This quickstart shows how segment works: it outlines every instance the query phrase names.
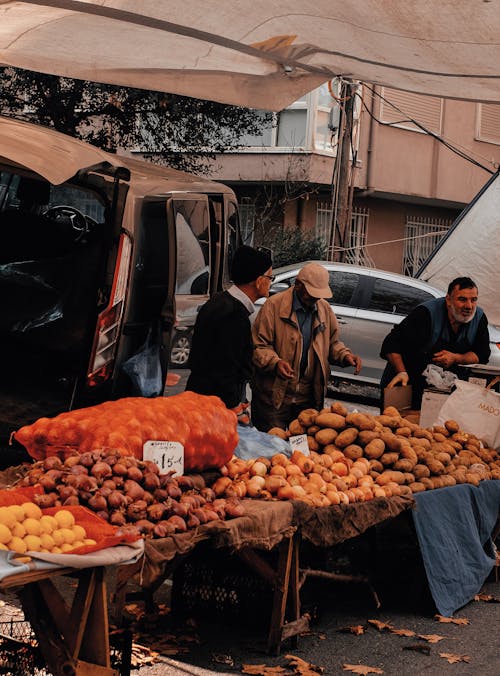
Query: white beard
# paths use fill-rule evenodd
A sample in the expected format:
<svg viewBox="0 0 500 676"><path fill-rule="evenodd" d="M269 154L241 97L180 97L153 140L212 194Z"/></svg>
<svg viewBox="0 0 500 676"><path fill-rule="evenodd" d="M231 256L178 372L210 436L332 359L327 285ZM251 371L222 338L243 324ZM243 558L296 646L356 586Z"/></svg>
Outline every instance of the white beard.
<svg viewBox="0 0 500 676"><path fill-rule="evenodd" d="M476 312L476 308L469 316L465 317L460 313L455 311L451 306L450 311L452 316L454 320L455 321L461 324L465 324L470 322L474 317Z"/></svg>

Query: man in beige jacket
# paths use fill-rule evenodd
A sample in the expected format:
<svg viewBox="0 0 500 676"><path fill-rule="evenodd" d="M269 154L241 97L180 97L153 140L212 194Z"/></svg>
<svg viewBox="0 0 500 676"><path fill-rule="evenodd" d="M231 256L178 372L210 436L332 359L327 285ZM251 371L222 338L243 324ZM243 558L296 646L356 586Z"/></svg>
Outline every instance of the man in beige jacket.
<svg viewBox="0 0 500 676"><path fill-rule="evenodd" d="M361 369L361 358L350 351L339 338L338 323L330 305L325 299L332 297L327 269L317 263L307 263L299 272L294 287L270 297L264 304L256 318L252 330L254 346L254 375L252 381L252 419L255 426L264 432L275 426L285 428L304 408L322 409L330 372L330 364L335 363L344 366L354 366L356 375Z"/></svg>

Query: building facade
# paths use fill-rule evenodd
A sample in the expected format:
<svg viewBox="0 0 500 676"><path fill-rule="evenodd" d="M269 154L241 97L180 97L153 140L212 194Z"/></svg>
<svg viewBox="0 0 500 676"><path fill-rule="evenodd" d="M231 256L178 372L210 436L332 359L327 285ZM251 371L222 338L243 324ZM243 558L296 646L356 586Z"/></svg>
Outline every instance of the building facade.
<svg viewBox="0 0 500 676"><path fill-rule="evenodd" d="M410 275L414 274L460 212L482 187L500 164L500 106L425 96L371 85L359 85L355 94L352 137L350 141L352 197L352 212L343 245L345 260ZM230 185L238 194L243 232L247 242L261 242L270 228L298 227L324 240L326 256L331 256L332 196L337 188L333 179L338 140L339 112L345 102L340 99L338 82L333 81L310 93L276 116L259 137L245 139L242 150L218 156L211 176Z"/></svg>

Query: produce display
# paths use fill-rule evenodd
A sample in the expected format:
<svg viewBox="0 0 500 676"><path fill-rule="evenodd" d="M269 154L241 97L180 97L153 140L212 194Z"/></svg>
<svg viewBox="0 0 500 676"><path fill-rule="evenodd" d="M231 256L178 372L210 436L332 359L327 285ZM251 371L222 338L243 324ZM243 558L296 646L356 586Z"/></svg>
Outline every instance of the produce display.
<svg viewBox="0 0 500 676"><path fill-rule="evenodd" d="M234 412L227 409L218 397L201 395L191 392L184 392L174 396L153 398L131 397L59 414L53 418L40 418L35 423L22 427L14 434L14 438L25 447L33 458L40 460L48 456L57 455L63 458L73 451L84 452L108 448L117 449L122 455L132 455L139 459L143 457L143 446L146 441L159 440L180 442L184 447L184 466L186 471L200 471L221 466L230 459L238 442L237 418Z"/></svg>
<svg viewBox="0 0 500 676"><path fill-rule="evenodd" d="M18 485L25 486L38 486L44 491L32 499L41 508L58 506L79 505L86 506L110 524L138 532L143 535L160 538L187 530L211 521L240 516L244 513L240 501L234 497L220 498L207 486L201 475L177 476L170 474L159 474L159 468L154 462L139 460L133 456L122 456L117 450L101 449L80 454L74 453L63 460L57 456L50 456L34 464Z"/></svg>
<svg viewBox="0 0 500 676"><path fill-rule="evenodd" d="M32 552L63 553L75 550L86 545L96 545L96 540L88 538L84 527L76 523L73 515L70 511L63 509L57 510L53 515L43 514L39 506L32 502L27 502L20 505L16 504L0 507L0 550L10 550L22 555L28 551Z"/></svg>
<svg viewBox="0 0 500 676"><path fill-rule="evenodd" d="M221 470L224 475L212 485L217 496L233 495L264 499L300 499L314 506L335 505L397 495L404 495L464 483L478 484L483 479L500 479L500 455L493 449L485 448L476 437L461 430L455 421L447 420L444 426L425 429L401 416L395 407L386 408L381 416L350 412L339 401L324 410L304 409L286 430L274 428L269 432L285 439L293 435L307 434L309 455L295 450L290 458L283 454L247 461L234 458Z"/></svg>

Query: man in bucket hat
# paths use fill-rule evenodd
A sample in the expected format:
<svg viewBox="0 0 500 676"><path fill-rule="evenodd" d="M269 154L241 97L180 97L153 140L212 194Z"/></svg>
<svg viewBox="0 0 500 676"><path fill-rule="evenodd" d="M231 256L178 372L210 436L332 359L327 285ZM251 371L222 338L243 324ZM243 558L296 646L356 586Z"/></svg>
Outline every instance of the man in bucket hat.
<svg viewBox="0 0 500 676"><path fill-rule="evenodd" d="M237 414L244 406L246 385L253 369L252 362L253 346L252 342L250 316L254 310L254 304L257 299L268 296L272 279L272 261L269 253L247 246L241 246L235 253L231 267L231 278L234 284L225 291L217 293L201 308L194 326L189 365L191 372L185 388L201 394L219 396L229 408L236 409Z"/></svg>
<svg viewBox="0 0 500 676"><path fill-rule="evenodd" d="M344 366L354 366L356 375L361 369L361 358L350 351L340 340L337 320L326 298L332 298L328 271L319 263L306 263L299 272L294 286L269 298L262 307L253 324L254 358L255 371L252 381L252 419L255 426L264 432L273 427L285 428L305 408L322 409L330 373L330 364L335 363Z"/></svg>

